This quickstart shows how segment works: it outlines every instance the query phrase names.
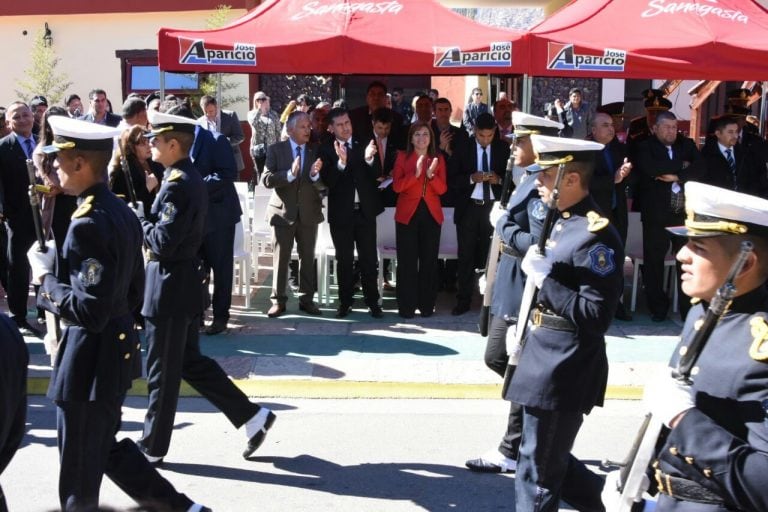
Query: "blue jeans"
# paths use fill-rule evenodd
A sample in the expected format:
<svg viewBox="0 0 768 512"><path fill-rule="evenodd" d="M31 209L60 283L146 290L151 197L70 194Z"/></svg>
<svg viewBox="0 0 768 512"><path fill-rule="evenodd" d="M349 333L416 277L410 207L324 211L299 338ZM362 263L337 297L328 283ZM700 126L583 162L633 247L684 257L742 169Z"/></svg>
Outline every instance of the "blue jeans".
<svg viewBox="0 0 768 512"><path fill-rule="evenodd" d="M570 454L576 436L583 421L583 414L579 412L551 411L525 406L523 410L523 431L519 454L515 485L516 501L516 511L521 512L558 512L560 498L581 512L605 512L600 496L603 485L603 479L590 471L579 461Z"/></svg>

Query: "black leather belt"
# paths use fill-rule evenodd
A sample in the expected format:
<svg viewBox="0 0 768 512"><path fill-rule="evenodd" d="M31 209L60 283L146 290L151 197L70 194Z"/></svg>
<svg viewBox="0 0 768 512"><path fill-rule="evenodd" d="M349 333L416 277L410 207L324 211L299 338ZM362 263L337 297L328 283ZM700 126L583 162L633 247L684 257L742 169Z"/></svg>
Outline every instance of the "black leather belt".
<svg viewBox="0 0 768 512"><path fill-rule="evenodd" d="M493 202L482 200L472 199L473 204L480 206L483 206L487 204L491 204Z"/></svg>
<svg viewBox="0 0 768 512"><path fill-rule="evenodd" d="M353 204L353 210L355 210L356 211L361 209L361 204L358 202Z"/></svg>
<svg viewBox="0 0 768 512"><path fill-rule="evenodd" d="M513 257L522 258L524 255L519 252L518 250L513 247L503 243L501 245L501 252L506 255Z"/></svg>
<svg viewBox="0 0 768 512"><path fill-rule="evenodd" d="M723 505L724 501L720 496L694 481L668 475L657 470L656 477L656 481L660 492L674 498L695 503L715 505Z"/></svg>
<svg viewBox="0 0 768 512"><path fill-rule="evenodd" d="M567 319L555 314L548 310L537 307L532 312L531 317L531 321L533 325L561 331L575 332L575 328L571 322Z"/></svg>

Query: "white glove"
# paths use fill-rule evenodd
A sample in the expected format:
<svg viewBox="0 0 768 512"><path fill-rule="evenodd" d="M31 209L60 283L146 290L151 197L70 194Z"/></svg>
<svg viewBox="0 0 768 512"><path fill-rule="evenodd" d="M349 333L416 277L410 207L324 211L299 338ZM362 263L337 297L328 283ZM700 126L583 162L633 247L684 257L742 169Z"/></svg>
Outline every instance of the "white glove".
<svg viewBox="0 0 768 512"><path fill-rule="evenodd" d="M606 511L618 510L621 504L620 479L620 470L615 470L607 474L603 490L601 494L601 499L605 507ZM642 475L642 484L638 491L637 496L633 497L633 502L638 503L643 501L643 493L647 491L650 485L650 481L646 475ZM644 504L643 512L652 512L655 507L655 501L650 500L646 500Z"/></svg>
<svg viewBox="0 0 768 512"><path fill-rule="evenodd" d="M481 295L485 295L485 292L487 284L486 274L484 273L479 277L478 281L479 291Z"/></svg>
<svg viewBox="0 0 768 512"><path fill-rule="evenodd" d="M129 208L131 209L140 221L145 219L144 210L144 206L142 201L136 201L135 205L132 203L128 203Z"/></svg>
<svg viewBox="0 0 768 512"><path fill-rule="evenodd" d="M528 278L533 280L536 287L541 288L543 281L550 273L553 263L551 259L546 255L539 254L537 246L530 246L521 263L521 268Z"/></svg>
<svg viewBox="0 0 768 512"><path fill-rule="evenodd" d="M508 364L515 367L518 364L522 347L520 343L516 341L516 330L521 327L519 323L512 326L507 329L505 341L506 343L506 350L509 357Z"/></svg>
<svg viewBox="0 0 768 512"><path fill-rule="evenodd" d="M671 368L665 367L663 373L651 379L645 388L643 400L646 407L659 420L669 428L671 421L681 413L695 407L695 397L691 386L671 377Z"/></svg>
<svg viewBox="0 0 768 512"><path fill-rule="evenodd" d="M27 252L27 256L30 264L32 275L32 284L41 286L43 277L47 274L53 274L56 255L56 245L54 240L50 240L46 242L47 252L41 252L39 244L36 240Z"/></svg>
<svg viewBox="0 0 768 512"><path fill-rule="evenodd" d="M490 211L489 218L490 224L495 228L497 224L499 219L507 214L507 210L502 208L498 202L495 202L492 207Z"/></svg>

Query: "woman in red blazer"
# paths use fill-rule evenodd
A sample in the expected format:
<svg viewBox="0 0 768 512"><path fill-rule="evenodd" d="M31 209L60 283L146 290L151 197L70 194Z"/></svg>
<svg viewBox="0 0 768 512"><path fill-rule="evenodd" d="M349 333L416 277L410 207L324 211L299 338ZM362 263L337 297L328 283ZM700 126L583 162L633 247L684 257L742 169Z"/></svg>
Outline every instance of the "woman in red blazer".
<svg viewBox="0 0 768 512"><path fill-rule="evenodd" d="M393 172L393 189L398 195L395 213L397 256L397 286L396 291L399 313L402 318L413 318L417 308L423 318L433 315L437 291L437 260L443 216L439 196L446 192L446 166L443 157L436 151L434 134L429 125L423 122L416 122L409 127L407 151L398 153Z"/></svg>

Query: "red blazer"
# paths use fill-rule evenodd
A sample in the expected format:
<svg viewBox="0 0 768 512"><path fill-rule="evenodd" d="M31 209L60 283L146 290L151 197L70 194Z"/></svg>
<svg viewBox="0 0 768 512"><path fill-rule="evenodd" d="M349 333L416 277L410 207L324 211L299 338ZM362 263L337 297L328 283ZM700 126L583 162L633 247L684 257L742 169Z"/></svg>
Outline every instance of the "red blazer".
<svg viewBox="0 0 768 512"><path fill-rule="evenodd" d="M404 224L409 223L420 201L423 197L432 216L439 225L443 223L443 214L439 196L445 193L447 189L446 178L446 164L442 155L437 154L438 162L432 179L428 179L424 171L419 178L415 178L416 166L418 155L414 152L409 154L399 150L392 174L393 178L392 188L398 195L395 214L395 221Z"/></svg>

